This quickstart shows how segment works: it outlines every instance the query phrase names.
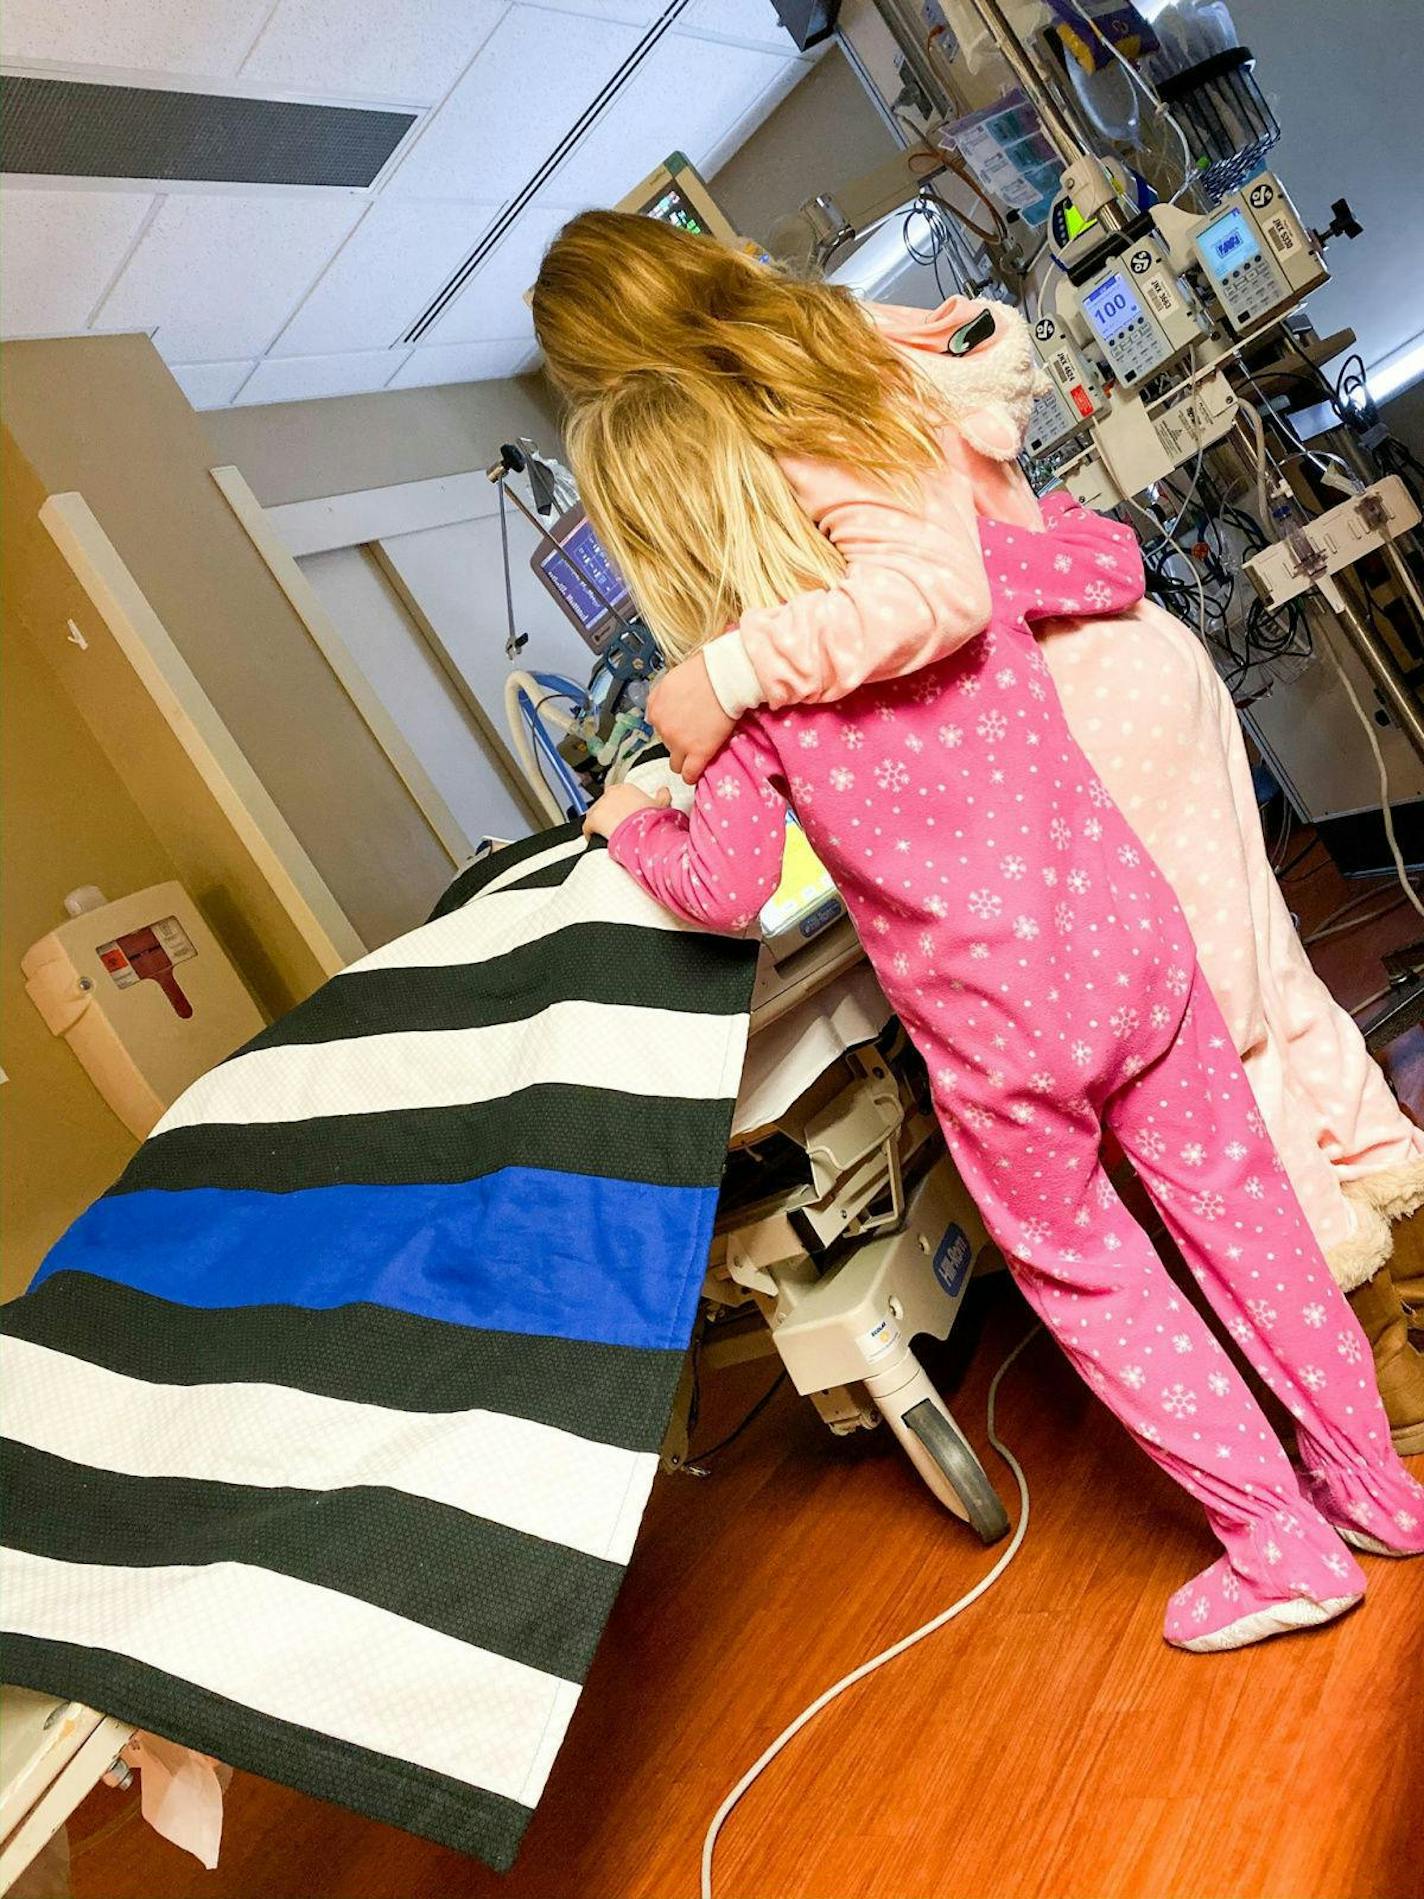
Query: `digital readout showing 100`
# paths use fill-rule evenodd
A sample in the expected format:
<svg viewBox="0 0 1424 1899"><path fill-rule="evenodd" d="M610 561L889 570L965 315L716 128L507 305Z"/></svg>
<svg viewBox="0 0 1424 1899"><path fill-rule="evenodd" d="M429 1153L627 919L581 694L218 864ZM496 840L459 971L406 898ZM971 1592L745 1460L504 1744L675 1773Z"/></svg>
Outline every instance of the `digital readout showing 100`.
<svg viewBox="0 0 1424 1899"><path fill-rule="evenodd" d="M1091 321L1105 341L1109 341L1141 314L1140 306L1120 276L1113 275L1085 298L1085 308Z"/></svg>

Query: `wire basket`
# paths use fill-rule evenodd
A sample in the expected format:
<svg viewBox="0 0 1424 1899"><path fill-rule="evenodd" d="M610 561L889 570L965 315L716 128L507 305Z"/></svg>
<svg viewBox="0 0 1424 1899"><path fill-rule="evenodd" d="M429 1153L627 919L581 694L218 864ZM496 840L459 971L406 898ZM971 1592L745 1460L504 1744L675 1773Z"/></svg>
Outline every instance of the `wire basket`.
<svg viewBox="0 0 1424 1899"><path fill-rule="evenodd" d="M1254 76L1254 58L1246 47L1234 47L1162 80L1157 90L1177 119L1201 168L1198 183L1213 203L1236 189L1258 170L1264 156L1280 139L1280 128Z"/></svg>

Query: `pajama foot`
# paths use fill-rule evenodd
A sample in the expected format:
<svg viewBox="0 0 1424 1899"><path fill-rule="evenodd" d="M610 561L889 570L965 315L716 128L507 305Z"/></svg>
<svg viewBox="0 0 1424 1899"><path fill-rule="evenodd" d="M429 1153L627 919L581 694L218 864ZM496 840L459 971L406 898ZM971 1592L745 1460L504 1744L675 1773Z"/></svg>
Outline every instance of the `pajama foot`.
<svg viewBox="0 0 1424 1899"><path fill-rule="evenodd" d="M1355 1562L1341 1547L1338 1556L1328 1555L1311 1563L1312 1572L1323 1570L1331 1578L1326 1584L1313 1572L1311 1581L1285 1575L1285 1594L1267 1597L1239 1575L1225 1556L1174 1594L1169 1602L1164 1632L1168 1644L1195 1653L1221 1652L1250 1645L1277 1635L1309 1629L1337 1619L1362 1599L1366 1580Z"/></svg>
<svg viewBox="0 0 1424 1899"><path fill-rule="evenodd" d="M1273 1607L1252 1612L1212 1633L1195 1636L1166 1636L1169 1644L1193 1653L1217 1653L1248 1646L1277 1635L1300 1631L1325 1624L1338 1618L1362 1600L1360 1593L1319 1603L1305 1598L1292 1599Z"/></svg>

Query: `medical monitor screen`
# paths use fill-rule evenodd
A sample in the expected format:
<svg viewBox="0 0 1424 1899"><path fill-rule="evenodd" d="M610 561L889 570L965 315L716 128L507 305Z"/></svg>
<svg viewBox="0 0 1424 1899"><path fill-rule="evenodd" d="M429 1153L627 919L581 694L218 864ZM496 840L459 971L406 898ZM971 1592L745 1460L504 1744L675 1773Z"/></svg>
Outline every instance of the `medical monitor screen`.
<svg viewBox="0 0 1424 1899"><path fill-rule="evenodd" d="M1104 343L1110 343L1130 324L1142 316L1142 309L1135 295L1122 276L1115 272L1083 297L1083 309L1090 322Z"/></svg>
<svg viewBox="0 0 1424 1899"><path fill-rule="evenodd" d="M556 532L559 548L547 548L536 557L539 572L561 601L570 616L587 636L615 609L622 611L629 598L628 588L586 518L579 518L564 532L562 522Z"/></svg>
<svg viewBox="0 0 1424 1899"><path fill-rule="evenodd" d="M643 215L672 224L698 235L710 235L706 226L688 198L675 184L670 184L656 199L645 208Z"/></svg>
<svg viewBox="0 0 1424 1899"><path fill-rule="evenodd" d="M1259 245L1241 210L1234 207L1202 232L1198 241L1202 253L1210 268L1220 277L1261 255Z"/></svg>

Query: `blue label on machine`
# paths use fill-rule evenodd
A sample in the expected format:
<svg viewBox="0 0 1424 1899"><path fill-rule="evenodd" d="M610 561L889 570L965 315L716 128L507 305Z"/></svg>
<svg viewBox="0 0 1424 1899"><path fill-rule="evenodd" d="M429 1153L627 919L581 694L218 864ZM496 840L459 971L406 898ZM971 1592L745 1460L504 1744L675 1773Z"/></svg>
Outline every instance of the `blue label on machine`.
<svg viewBox="0 0 1424 1899"><path fill-rule="evenodd" d="M967 1235L957 1224L949 1224L933 1258L933 1268L937 1279L948 1297L957 1297L961 1291L972 1260L972 1248Z"/></svg>

